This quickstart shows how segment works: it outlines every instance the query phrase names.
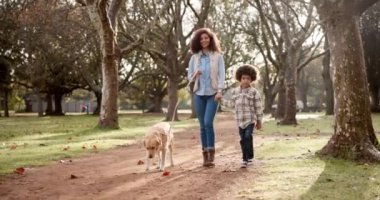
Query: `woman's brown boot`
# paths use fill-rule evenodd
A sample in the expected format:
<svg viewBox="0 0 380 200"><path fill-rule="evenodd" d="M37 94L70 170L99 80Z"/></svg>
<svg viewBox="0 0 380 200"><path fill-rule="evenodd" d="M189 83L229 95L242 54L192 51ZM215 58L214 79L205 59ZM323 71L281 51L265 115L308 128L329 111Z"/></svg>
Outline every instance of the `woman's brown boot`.
<svg viewBox="0 0 380 200"><path fill-rule="evenodd" d="M203 156L203 166L205 167L209 165L209 152L207 150L203 150L202 154Z"/></svg>
<svg viewBox="0 0 380 200"><path fill-rule="evenodd" d="M210 149L209 152L209 165L207 166L215 166L214 162L215 154L215 149Z"/></svg>

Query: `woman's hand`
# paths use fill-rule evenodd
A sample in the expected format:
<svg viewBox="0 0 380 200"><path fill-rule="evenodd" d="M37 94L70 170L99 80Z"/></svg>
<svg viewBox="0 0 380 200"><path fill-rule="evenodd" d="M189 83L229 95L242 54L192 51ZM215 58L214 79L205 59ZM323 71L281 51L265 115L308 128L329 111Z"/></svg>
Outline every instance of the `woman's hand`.
<svg viewBox="0 0 380 200"><path fill-rule="evenodd" d="M201 70L197 69L193 74L193 79L197 78L198 77L202 74Z"/></svg>
<svg viewBox="0 0 380 200"><path fill-rule="evenodd" d="M222 93L221 92L217 92L215 96L215 101L219 101L217 102L221 101L222 97Z"/></svg>

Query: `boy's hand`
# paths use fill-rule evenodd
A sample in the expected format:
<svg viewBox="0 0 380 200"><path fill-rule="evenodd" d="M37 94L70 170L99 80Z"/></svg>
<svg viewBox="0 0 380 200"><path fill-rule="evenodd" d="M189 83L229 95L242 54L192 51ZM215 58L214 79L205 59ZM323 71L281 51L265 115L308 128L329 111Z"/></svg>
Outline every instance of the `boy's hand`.
<svg viewBox="0 0 380 200"><path fill-rule="evenodd" d="M263 129L262 128L262 124L261 121L257 121L256 125L256 129L259 130Z"/></svg>

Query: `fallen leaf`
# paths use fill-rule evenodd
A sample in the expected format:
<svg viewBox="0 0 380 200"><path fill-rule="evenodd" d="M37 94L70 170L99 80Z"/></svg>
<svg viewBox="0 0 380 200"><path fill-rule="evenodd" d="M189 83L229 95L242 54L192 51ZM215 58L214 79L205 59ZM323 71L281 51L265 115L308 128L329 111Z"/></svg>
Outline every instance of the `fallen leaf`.
<svg viewBox="0 0 380 200"><path fill-rule="evenodd" d="M170 172L166 171L165 172L164 171L162 175L165 176L169 176L170 174Z"/></svg>
<svg viewBox="0 0 380 200"><path fill-rule="evenodd" d="M69 137L68 140L72 140L72 137Z"/></svg>
<svg viewBox="0 0 380 200"><path fill-rule="evenodd" d="M14 171L14 173L19 174L21 175L25 173L25 169L22 167L18 167L20 168L16 168Z"/></svg>
<svg viewBox="0 0 380 200"><path fill-rule="evenodd" d="M225 169L221 172L236 172L236 169Z"/></svg>
<svg viewBox="0 0 380 200"><path fill-rule="evenodd" d="M334 182L334 180L330 178L327 178L326 181L329 182Z"/></svg>
<svg viewBox="0 0 380 200"><path fill-rule="evenodd" d="M96 150L97 150L97 146L95 145L93 145L93 149Z"/></svg>
<svg viewBox="0 0 380 200"><path fill-rule="evenodd" d="M70 146L66 146L62 149L65 151L69 150L70 148Z"/></svg>
<svg viewBox="0 0 380 200"><path fill-rule="evenodd" d="M86 146L82 146L82 149L86 149Z"/></svg>
<svg viewBox="0 0 380 200"><path fill-rule="evenodd" d="M70 179L77 179L79 177L73 174L71 174Z"/></svg>
<svg viewBox="0 0 380 200"><path fill-rule="evenodd" d="M141 160L140 159L137 163L137 165L143 165L145 163Z"/></svg>
<svg viewBox="0 0 380 200"><path fill-rule="evenodd" d="M11 150L15 150L17 148L17 144L14 144L9 147Z"/></svg>

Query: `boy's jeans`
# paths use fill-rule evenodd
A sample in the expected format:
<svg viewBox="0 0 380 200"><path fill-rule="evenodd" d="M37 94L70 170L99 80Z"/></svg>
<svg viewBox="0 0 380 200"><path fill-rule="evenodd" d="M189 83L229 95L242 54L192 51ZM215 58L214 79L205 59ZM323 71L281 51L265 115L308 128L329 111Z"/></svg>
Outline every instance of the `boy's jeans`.
<svg viewBox="0 0 380 200"><path fill-rule="evenodd" d="M203 150L207 150L214 149L215 147L215 137L213 125L214 118L217 110L218 104L219 103L214 100L215 96L216 95L204 96L200 96L195 94L194 96L195 108L198 119L200 126L200 135L202 147Z"/></svg>
<svg viewBox="0 0 380 200"><path fill-rule="evenodd" d="M242 157L243 161L248 161L249 159L253 159L254 155L253 142L253 134L254 124L250 124L250 125L243 129L239 127L239 131L240 137L241 138L240 143L242 151Z"/></svg>

